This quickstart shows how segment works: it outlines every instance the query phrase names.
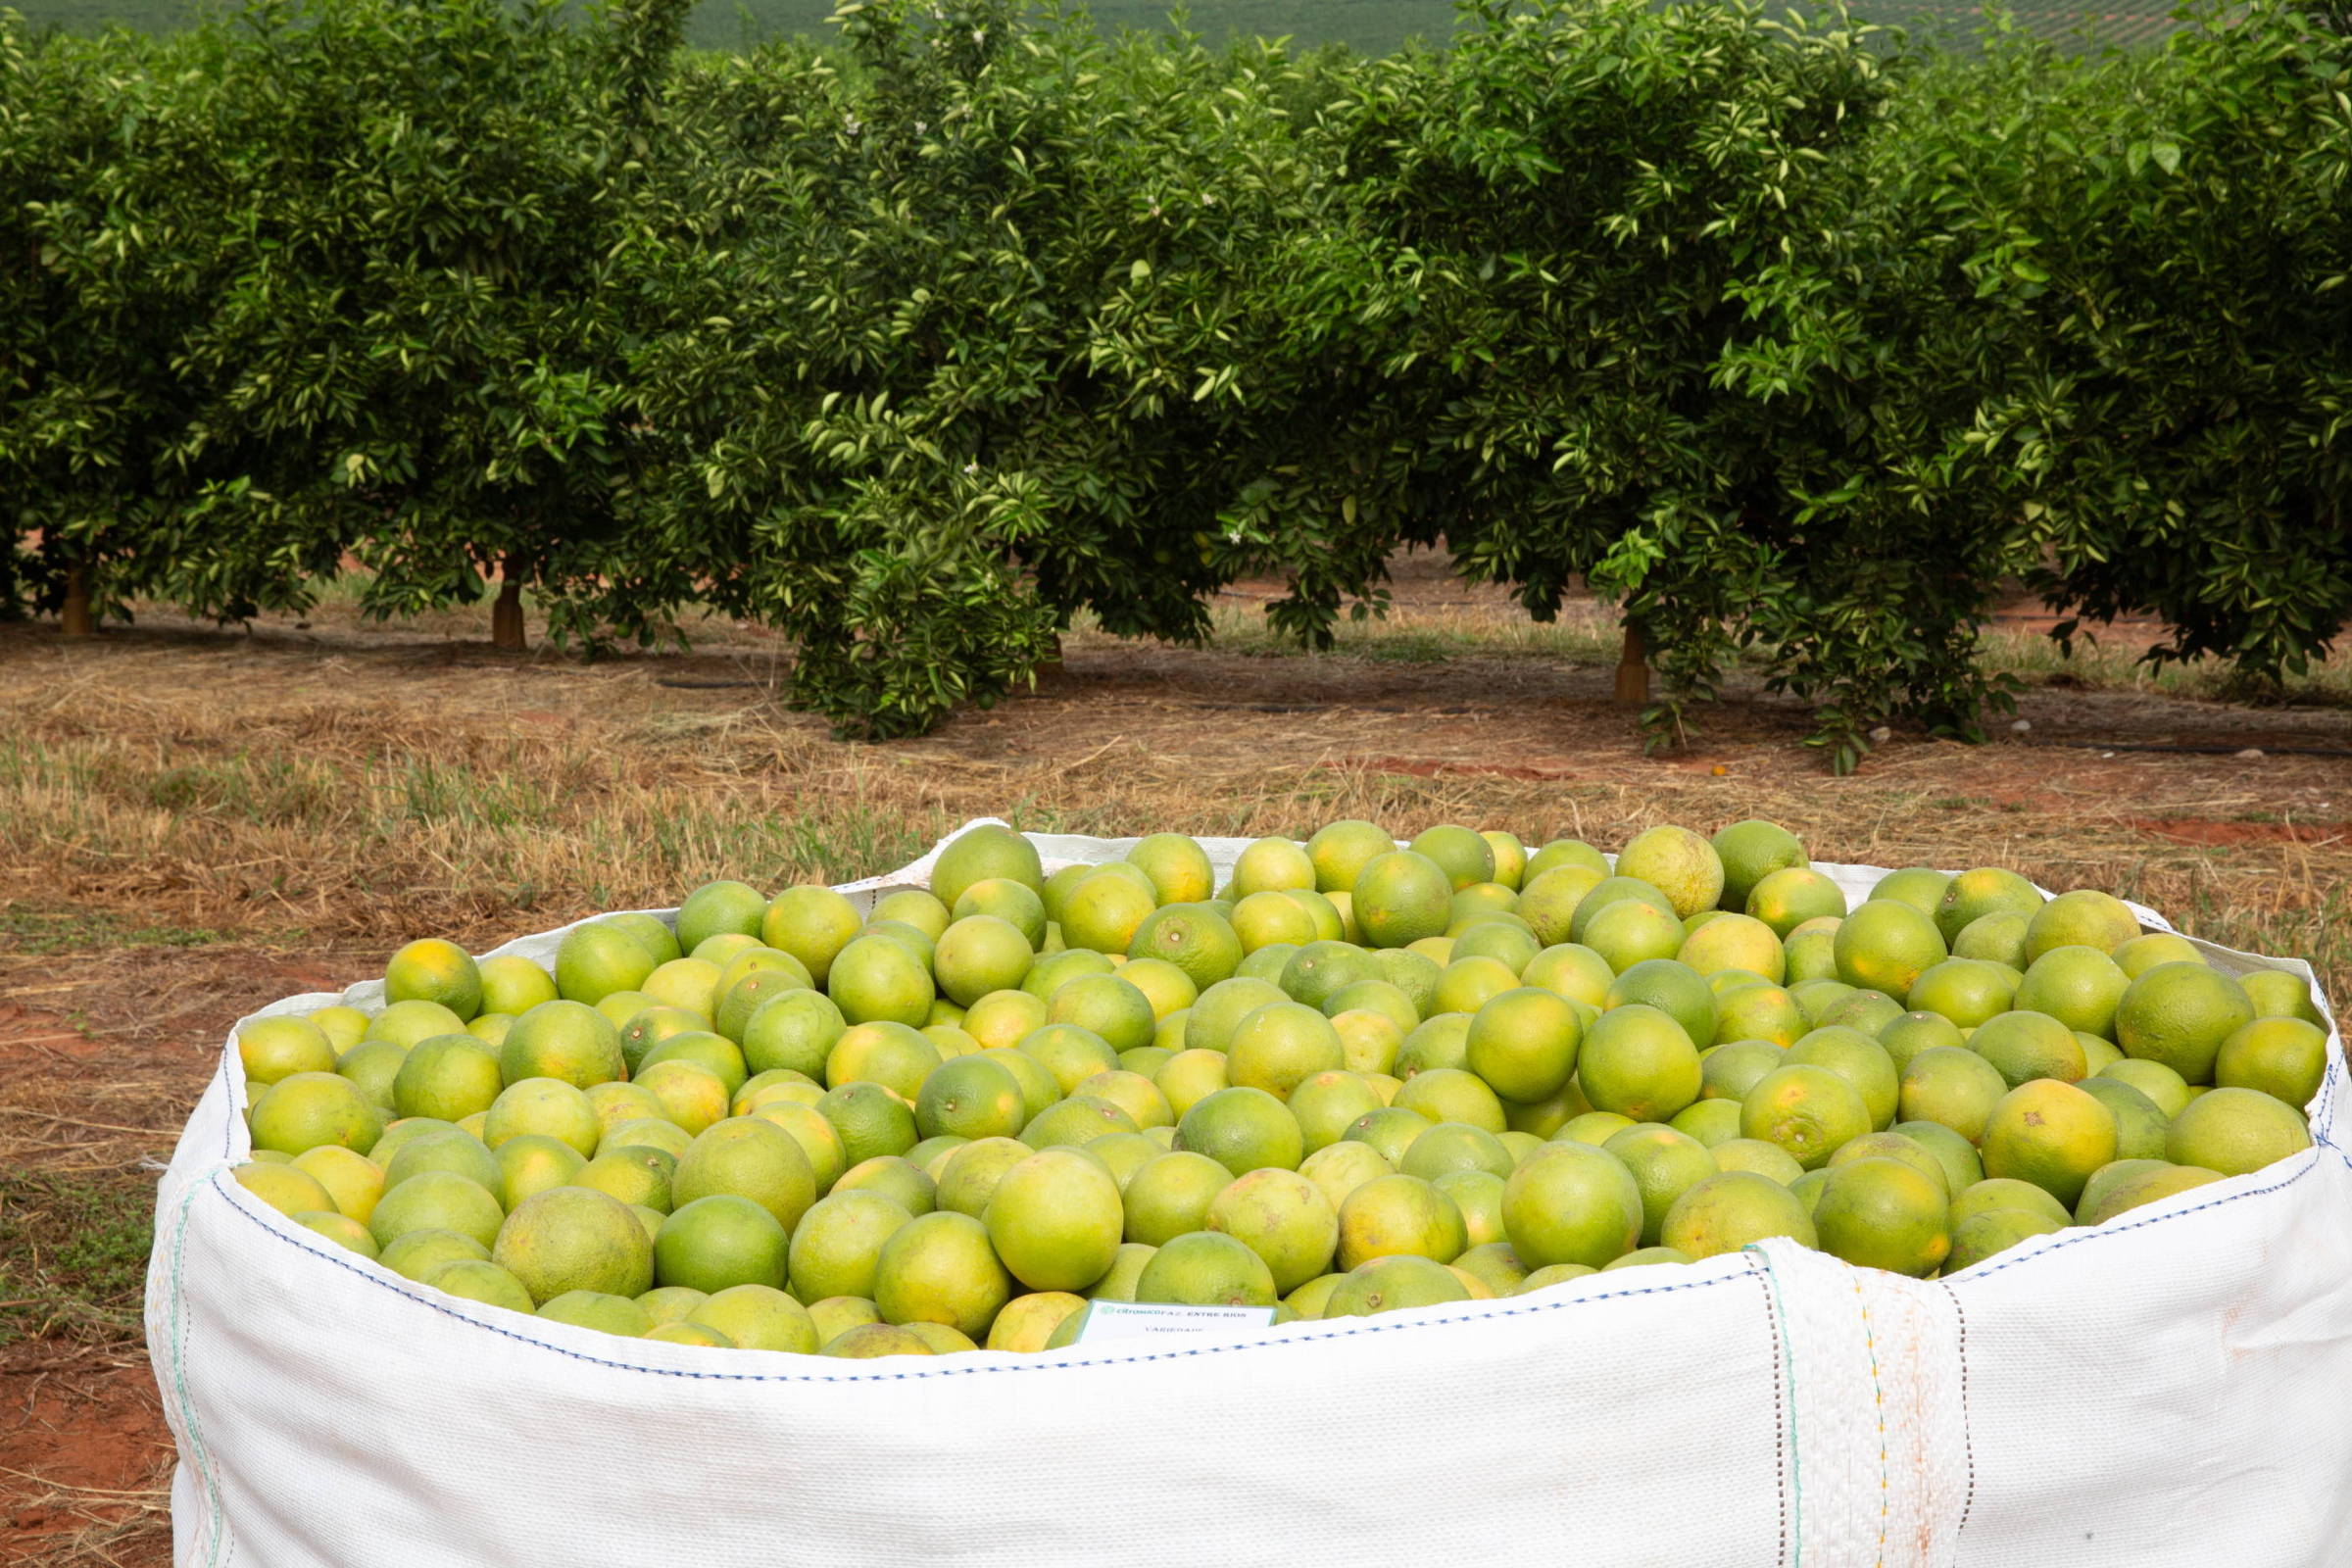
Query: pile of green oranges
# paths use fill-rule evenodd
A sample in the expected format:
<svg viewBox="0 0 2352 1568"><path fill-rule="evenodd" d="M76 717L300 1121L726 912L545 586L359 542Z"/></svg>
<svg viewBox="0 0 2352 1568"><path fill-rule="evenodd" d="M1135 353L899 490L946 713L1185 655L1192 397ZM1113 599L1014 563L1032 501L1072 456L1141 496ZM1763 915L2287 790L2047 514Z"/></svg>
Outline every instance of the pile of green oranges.
<svg viewBox="0 0 2352 1568"><path fill-rule="evenodd" d="M987 824L946 846L928 886L887 892L865 913L834 890L717 882L694 891L673 920L620 913L571 928L548 969L425 939L392 957L380 1012L342 1006L253 1021L238 1034L254 1154L235 1179L302 1226L449 1296L632 1337L850 1356L1045 1350L1073 1341L1093 1300L1270 1306L1286 1322L1534 1292L1596 1270L1690 1263L1774 1236L1914 1278L1958 1271L2023 1241L2265 1166L2302 1150L2328 1045L2309 988L2285 970L2231 976L2099 891L2045 897L2008 869L1892 871L1855 907L1788 832L1766 821L1643 831L1610 864L1592 847L1439 825L1402 848L1371 822L1250 844L1221 887L1200 845L1173 833L1145 838L1117 861L1046 870L1029 840Z"/></svg>

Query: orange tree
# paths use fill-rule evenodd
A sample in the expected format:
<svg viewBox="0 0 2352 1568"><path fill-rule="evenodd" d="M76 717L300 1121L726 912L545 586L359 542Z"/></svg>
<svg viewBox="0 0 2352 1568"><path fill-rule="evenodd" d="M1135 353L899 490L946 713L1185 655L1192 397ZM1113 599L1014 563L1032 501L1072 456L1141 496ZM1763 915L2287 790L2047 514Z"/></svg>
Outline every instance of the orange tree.
<svg viewBox="0 0 2352 1568"><path fill-rule="evenodd" d="M1856 731L1907 692L1916 710L1965 735L1984 688L1972 671L1974 634L2004 572L2021 575L2070 617L2059 637L2124 612L2155 615L2171 629L2152 661L2220 656L2257 686L2274 685L2324 653L2352 610L2352 467L2342 435L2352 405L2352 209L2345 200L2352 170L2352 52L2341 26L2270 3L2181 30L2157 54L2078 60L1997 33L1983 61L1939 63L1902 93L1882 132L1845 168L1818 224L1742 292L1759 329L1726 354L1725 380L1750 399L1810 530L1840 546L1827 583L1871 573L1886 584L1875 611L1822 615L1800 589L1781 636L1805 675L1838 695L1823 728L1843 761L1863 749Z"/></svg>
<svg viewBox="0 0 2352 1568"><path fill-rule="evenodd" d="M687 0L617 0L576 23L556 0L510 6L498 0L337 0L333 5L259 1L208 26L200 129L220 151L226 190L209 238L221 281L216 303L184 335L178 361L205 395L194 451L236 478L208 492L204 519L216 538L242 538L246 557L352 553L367 571L362 609L385 615L476 599L493 569L506 581L495 623L502 644L521 645L520 585L536 579L560 629L597 633L609 579L627 550L612 499L625 469L629 398L621 373L623 302L612 281L631 172L644 149ZM633 602L630 631L658 624L666 606Z"/></svg>
<svg viewBox="0 0 2352 1568"><path fill-rule="evenodd" d="M1365 417L1348 466L1376 478L1378 502L1360 509L1393 520L1396 537L1446 538L1466 574L1514 584L1530 613L1548 619L1579 580L1621 600L1666 681L1650 724L1668 733L1740 646L1777 638L1787 584L1817 566L1821 542L1809 538L1748 401L1717 384L1721 357L1750 329L1738 294L1814 221L1834 170L1873 128L1897 78L1869 39L1835 15L1817 24L1770 19L1758 5L1653 7L1640 0L1523 5L1478 0L1445 57L1408 57L1368 72L1338 114L1340 152L1370 281L1351 314L1382 414Z"/></svg>
<svg viewBox="0 0 2352 1568"><path fill-rule="evenodd" d="M889 735L926 727L955 705L990 702L1021 682L1082 610L1113 631L1186 639L1203 634L1206 592L1240 572L1317 557L1293 530L1258 538L1224 515L1247 481L1278 462L1330 390L1314 349L1290 342L1281 269L1297 236L1332 224L1342 197L1302 134L1292 101L1315 95L1315 73L1264 45L1216 56L1189 37L1105 45L1086 23L994 0L845 7L838 63L787 49L695 68L678 85L679 129L632 264L646 327L635 365L650 453L631 504L639 561L796 638L795 696L853 734Z"/></svg>
<svg viewBox="0 0 2352 1568"><path fill-rule="evenodd" d="M8 538L0 560L0 609L63 609L69 630L85 631L137 596L156 595L231 612L286 600L304 573L303 563L270 559L207 533L203 505L220 478L191 447L207 387L178 358L186 334L211 306L221 276L208 234L219 183L218 150L197 130L180 63L196 64L200 51L118 34L96 41L28 33L15 13L0 13L0 523Z"/></svg>

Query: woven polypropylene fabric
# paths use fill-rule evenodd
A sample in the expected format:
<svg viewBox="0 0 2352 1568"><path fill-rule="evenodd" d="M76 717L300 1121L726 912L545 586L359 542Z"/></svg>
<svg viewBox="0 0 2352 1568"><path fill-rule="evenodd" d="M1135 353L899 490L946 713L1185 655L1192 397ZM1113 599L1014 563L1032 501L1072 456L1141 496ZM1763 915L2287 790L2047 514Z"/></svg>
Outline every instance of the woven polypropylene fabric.
<svg viewBox="0 0 2352 1568"><path fill-rule="evenodd" d="M909 1564L1481 1563L1555 1555L1585 1562L1843 1568L1850 1564L2345 1564L2352 1548L2352 1170L2333 1137L2344 1056L2331 1035L2328 1083L2312 1108L2322 1146L2294 1161L2024 1246L1948 1281L1909 1282L1778 1242L1700 1264L1592 1275L1532 1297L1285 1328L1171 1352L1118 1348L860 1362L627 1341L442 1297L290 1224L226 1176L248 1152L232 1048L188 1124L161 1189L147 1304L151 1350L182 1463L174 1485L175 1561L211 1565ZM1037 836L1047 865L1113 858L1134 841ZM844 888L856 902L925 880L937 850L906 869ZM266 1013L382 999L372 984L276 1003ZM1857 899L1879 868L1822 866ZM501 949L552 961L560 931ZM1209 840L1211 861L1227 868L1244 841ZM2232 969L2267 961L2206 948Z"/></svg>

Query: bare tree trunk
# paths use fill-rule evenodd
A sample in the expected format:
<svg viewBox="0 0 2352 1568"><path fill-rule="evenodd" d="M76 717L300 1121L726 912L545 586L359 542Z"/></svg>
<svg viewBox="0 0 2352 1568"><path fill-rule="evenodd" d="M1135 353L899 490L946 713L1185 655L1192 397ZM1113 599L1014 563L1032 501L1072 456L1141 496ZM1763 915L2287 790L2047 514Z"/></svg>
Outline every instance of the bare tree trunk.
<svg viewBox="0 0 2352 1568"><path fill-rule="evenodd" d="M493 607L492 631L492 647L503 651L523 652L526 646L521 591L528 572L527 563L518 554L509 554L502 564L501 588Z"/></svg>
<svg viewBox="0 0 2352 1568"><path fill-rule="evenodd" d="M1646 706L1650 694L1650 673L1647 665L1645 641L1638 624L1629 615L1624 622L1624 639L1615 680L1615 702L1622 706Z"/></svg>
<svg viewBox="0 0 2352 1568"><path fill-rule="evenodd" d="M89 590L86 569L79 564L68 568L61 617L63 636L69 639L85 639L96 635L97 621Z"/></svg>

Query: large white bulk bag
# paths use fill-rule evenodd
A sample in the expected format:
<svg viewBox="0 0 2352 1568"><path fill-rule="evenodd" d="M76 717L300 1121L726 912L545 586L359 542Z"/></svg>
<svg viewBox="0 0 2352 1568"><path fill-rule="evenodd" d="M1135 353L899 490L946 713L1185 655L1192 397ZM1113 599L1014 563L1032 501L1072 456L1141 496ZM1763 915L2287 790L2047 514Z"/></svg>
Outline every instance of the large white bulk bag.
<svg viewBox="0 0 2352 1568"><path fill-rule="evenodd" d="M1951 1279L1914 1282L1778 1241L1700 1263L1595 1274L1531 1296L1162 1344L1125 1341L1056 1352L856 1361L625 1340L441 1296L291 1224L228 1177L249 1152L233 1045L188 1123L161 1188L146 1308L153 1363L181 1459L172 1492L178 1564L527 1568L595 1564L794 1565L1409 1564L1553 1561L1672 1568L1936 1564L2140 1568L2337 1568L2352 1561L2352 1162L2339 1145L2345 1054L2331 1025L2326 1082L2310 1109L2315 1148L2270 1168L2020 1246ZM1033 835L1047 866L1115 858L1134 841ZM263 1014L381 1002L374 982L273 1004ZM843 889L863 906L882 889L925 883L937 850L903 870ZM2224 968L2309 967L2198 945ZM1854 900L1883 870L1825 865ZM559 931L501 948L552 964ZM1228 868L1244 841L1208 840L1211 859Z"/></svg>

